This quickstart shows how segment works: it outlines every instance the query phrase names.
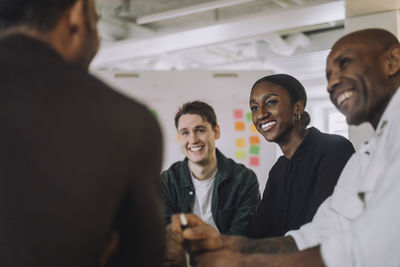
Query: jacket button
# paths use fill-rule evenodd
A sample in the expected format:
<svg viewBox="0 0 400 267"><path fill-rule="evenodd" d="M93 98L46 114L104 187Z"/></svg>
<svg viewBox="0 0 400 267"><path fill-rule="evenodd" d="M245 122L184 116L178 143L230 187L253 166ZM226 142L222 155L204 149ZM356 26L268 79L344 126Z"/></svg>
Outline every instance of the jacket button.
<svg viewBox="0 0 400 267"><path fill-rule="evenodd" d="M193 195L195 193L193 191L189 191L189 195Z"/></svg>

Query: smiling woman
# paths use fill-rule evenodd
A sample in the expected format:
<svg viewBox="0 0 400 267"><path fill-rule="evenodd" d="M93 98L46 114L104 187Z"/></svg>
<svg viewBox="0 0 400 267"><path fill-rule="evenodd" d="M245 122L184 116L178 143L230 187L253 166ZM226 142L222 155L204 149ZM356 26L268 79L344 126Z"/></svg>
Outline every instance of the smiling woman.
<svg viewBox="0 0 400 267"><path fill-rule="evenodd" d="M332 192L339 176L348 159L354 152L353 147L349 141L341 136L322 133L314 127L306 128L310 121L310 115L304 110L307 100L306 91L300 82L293 77L285 74L277 74L264 77L256 82L252 88L250 98L250 106L253 122L259 132L267 141L277 143L281 149L283 153L270 171L268 180L261 203L246 230L247 236L253 238L263 238L283 235L288 231L298 228L312 219L319 206Z"/></svg>

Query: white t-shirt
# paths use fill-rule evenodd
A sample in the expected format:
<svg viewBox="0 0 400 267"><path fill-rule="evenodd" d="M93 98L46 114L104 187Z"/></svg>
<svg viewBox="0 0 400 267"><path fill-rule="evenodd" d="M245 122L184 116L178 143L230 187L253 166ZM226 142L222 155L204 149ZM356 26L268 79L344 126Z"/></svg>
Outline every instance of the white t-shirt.
<svg viewBox="0 0 400 267"><path fill-rule="evenodd" d="M193 209L193 213L200 217L203 221L216 228L217 229L216 225L213 218L211 208L212 197L214 185L215 177L217 171L215 171L211 178L204 180L199 180L194 177L191 172L191 176L195 191L195 199Z"/></svg>
<svg viewBox="0 0 400 267"><path fill-rule="evenodd" d="M312 221L296 231L291 231L286 234L293 237L300 250L321 244L321 254L326 266L331 267L345 267L349 266L366 267L384 266L389 267L400 267L400 261L400 128L400 90L396 91L384 113L373 136L350 159L343 170L333 194L320 206Z"/></svg>

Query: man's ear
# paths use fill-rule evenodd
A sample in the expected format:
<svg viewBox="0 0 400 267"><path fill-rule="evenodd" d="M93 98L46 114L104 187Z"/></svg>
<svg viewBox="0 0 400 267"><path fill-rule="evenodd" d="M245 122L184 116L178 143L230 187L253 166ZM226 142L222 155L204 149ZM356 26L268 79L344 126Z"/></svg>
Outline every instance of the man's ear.
<svg viewBox="0 0 400 267"><path fill-rule="evenodd" d="M216 140L219 139L220 135L220 128L218 124L217 124L214 129L215 134L215 138Z"/></svg>
<svg viewBox="0 0 400 267"><path fill-rule="evenodd" d="M79 31L81 27L85 27L85 26L84 5L83 0L76 0L76 2L65 12L67 12L66 17L67 15L67 23L69 31L70 34L74 34Z"/></svg>
<svg viewBox="0 0 400 267"><path fill-rule="evenodd" d="M393 76L399 73L400 67L400 44L395 44L388 50L386 56L387 60L387 64L385 64L385 68L384 70L387 76Z"/></svg>

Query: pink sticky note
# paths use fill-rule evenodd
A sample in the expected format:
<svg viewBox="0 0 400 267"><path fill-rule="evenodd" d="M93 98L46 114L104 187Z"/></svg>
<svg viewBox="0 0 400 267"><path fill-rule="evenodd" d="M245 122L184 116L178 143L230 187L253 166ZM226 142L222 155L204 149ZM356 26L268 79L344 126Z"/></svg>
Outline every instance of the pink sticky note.
<svg viewBox="0 0 400 267"><path fill-rule="evenodd" d="M234 110L234 118L237 119L242 119L243 117L243 110Z"/></svg>
<svg viewBox="0 0 400 267"><path fill-rule="evenodd" d="M249 160L249 165L252 166L259 166L259 157L250 157Z"/></svg>

